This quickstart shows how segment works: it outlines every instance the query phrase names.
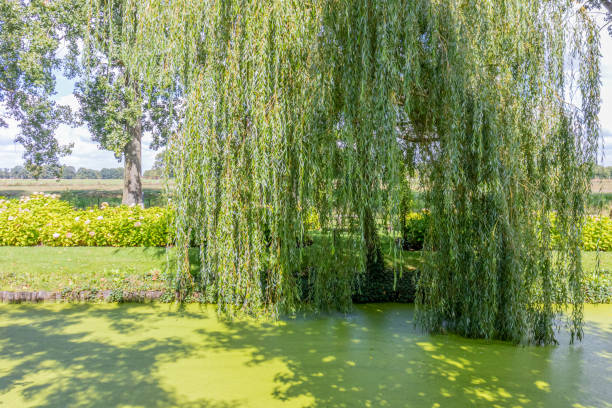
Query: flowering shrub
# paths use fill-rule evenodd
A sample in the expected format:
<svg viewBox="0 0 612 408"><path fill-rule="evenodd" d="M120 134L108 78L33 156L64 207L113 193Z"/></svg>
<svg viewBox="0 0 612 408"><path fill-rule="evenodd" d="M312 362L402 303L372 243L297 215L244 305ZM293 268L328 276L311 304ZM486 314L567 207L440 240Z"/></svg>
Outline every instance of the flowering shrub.
<svg viewBox="0 0 612 408"><path fill-rule="evenodd" d="M138 206L130 207L125 206L110 207L105 202L99 208L92 208L85 210L74 210L68 203L59 200L57 195L35 193L30 196L19 199L7 200L0 199L0 246L33 246L37 245L58 246L113 246L117 247L140 246L166 246L170 241L170 212L167 208L155 207L144 209Z"/></svg>

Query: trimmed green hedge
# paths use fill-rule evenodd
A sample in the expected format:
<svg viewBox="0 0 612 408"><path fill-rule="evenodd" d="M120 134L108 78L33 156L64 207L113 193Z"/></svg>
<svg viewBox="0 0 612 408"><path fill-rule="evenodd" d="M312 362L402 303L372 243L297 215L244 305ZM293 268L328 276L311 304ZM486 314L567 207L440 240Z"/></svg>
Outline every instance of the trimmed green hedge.
<svg viewBox="0 0 612 408"><path fill-rule="evenodd" d="M0 199L0 245L9 246L31 246L38 245L61 246L164 246L171 241L171 233L169 229L171 214L169 209L162 207L153 207L145 209L138 207L109 207L106 203L102 203L101 208L92 208L85 210L75 210L67 203L58 199L58 195L35 193L28 197L9 200ZM612 220L608 217L589 216L583 230L583 250L612 251ZM402 233L404 249L421 250L430 215L427 211L407 213ZM305 221L307 229L317 229L319 226L317 212L311 211Z"/></svg>
<svg viewBox="0 0 612 408"><path fill-rule="evenodd" d="M588 251L612 251L612 218L603 216L588 216L585 224L583 228L583 236L582 249ZM426 210L419 212L412 212L407 214L404 221L403 231L403 248L409 250L418 250L422 249L426 230L430 215ZM555 217L551 217L554 226ZM555 233L553 231L553 238Z"/></svg>
<svg viewBox="0 0 612 408"><path fill-rule="evenodd" d="M30 196L19 199L7 200L0 199L0 246L34 246L38 245L55 246L106 246L123 247L138 246L157 247L166 246L170 241L171 236L169 228L171 217L170 212L167 208L153 207L146 209L136 206L109 207L107 203L102 203L101 207L84 210L74 210L69 203L59 200L57 195L51 194L35 193Z"/></svg>
<svg viewBox="0 0 612 408"><path fill-rule="evenodd" d="M592 217L588 217L587 222L583 229L583 250L592 251L598 250L603 251L612 251L612 220L608 217L590 216Z"/></svg>

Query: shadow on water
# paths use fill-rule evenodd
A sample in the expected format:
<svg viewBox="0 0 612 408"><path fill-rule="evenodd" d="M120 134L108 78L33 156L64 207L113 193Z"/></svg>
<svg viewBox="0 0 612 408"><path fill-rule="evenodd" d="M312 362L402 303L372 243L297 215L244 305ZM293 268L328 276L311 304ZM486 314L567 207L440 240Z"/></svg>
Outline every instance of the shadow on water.
<svg viewBox="0 0 612 408"><path fill-rule="evenodd" d="M595 340L599 360L589 358L592 367L585 365L584 345L572 347L517 347L506 343L469 340L455 336L427 336L414 329L412 308L399 305L365 305L353 317L312 320L297 320L284 325L263 329L244 322L227 323L225 331L212 333L201 330L211 347L252 350L250 364L260 364L273 358L283 358L290 369L290 375L276 376L275 398L286 400L310 393L315 396L314 407L352 407L358 400L365 406L381 407L462 406L574 406L608 406L611 396L609 385L612 337L596 324L590 324L586 330L592 334L599 333ZM591 370L592 378L586 376L586 370Z"/></svg>
<svg viewBox="0 0 612 408"><path fill-rule="evenodd" d="M74 305L56 310L24 305L4 311L0 323L0 396L16 392L22 401L27 401L29 406L48 407L62 407L75 406L98 407L132 406L137 407L167 407L171 406L225 408L235 406L230 402L211 402L203 399L187 402L180 400L175 393L161 386L155 374L157 365L180 358L188 358L193 348L177 336L167 337L160 341L153 337L146 337L120 345L90 337L101 328L93 326L91 320L101 318L110 324L110 331L130 335L137 331L147 331L147 323L140 314L130 315L130 309L139 307L126 305L110 309L99 309L90 305ZM8 403L0 398L0 406L23 406L12 403L9 395ZM172 312L161 312L157 310L155 314L160 317L178 314ZM199 312L196 317L203 320L203 315ZM9 367L5 367L7 356L9 360ZM7 319L18 321L6 324ZM184 317L194 316L187 312Z"/></svg>
<svg viewBox="0 0 612 408"><path fill-rule="evenodd" d="M600 309L605 316L587 323L585 343L569 347L566 340L558 347L519 347L497 342L474 341L453 336L429 336L416 329L413 322L413 308L408 305L369 305L357 306L352 314L287 319L276 323L247 320L225 321L217 319L215 312L192 307L180 312L169 306L133 305L110 306L88 305L37 305L3 306L0 310L0 406L15 401L28 401L28 406L51 407L79 406L108 407L125 405L143 407L195 407L284 406L337 407L526 406L558 407L569 406L609 406L612 396L609 386L612 363L611 307Z"/></svg>

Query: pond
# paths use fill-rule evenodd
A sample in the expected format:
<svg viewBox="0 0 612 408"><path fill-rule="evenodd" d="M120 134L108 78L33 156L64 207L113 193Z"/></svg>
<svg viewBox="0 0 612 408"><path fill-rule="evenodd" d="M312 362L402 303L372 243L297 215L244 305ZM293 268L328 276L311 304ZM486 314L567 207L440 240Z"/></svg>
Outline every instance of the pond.
<svg viewBox="0 0 612 408"><path fill-rule="evenodd" d="M90 305L45 304L41 305L0 305L0 407L64 407L68 406L121 407L414 407L518 406L531 407L609 407L612 400L612 305L586 306L586 339L570 347L567 336L560 336L561 345L556 347L525 347L496 342L470 340L451 335L432 336L422 332L413 323L414 309L411 305L375 304L357 306L351 315L329 315L289 319L276 323L241 320L229 322L218 319L214 309L191 306L180 312L171 306L158 304Z"/></svg>

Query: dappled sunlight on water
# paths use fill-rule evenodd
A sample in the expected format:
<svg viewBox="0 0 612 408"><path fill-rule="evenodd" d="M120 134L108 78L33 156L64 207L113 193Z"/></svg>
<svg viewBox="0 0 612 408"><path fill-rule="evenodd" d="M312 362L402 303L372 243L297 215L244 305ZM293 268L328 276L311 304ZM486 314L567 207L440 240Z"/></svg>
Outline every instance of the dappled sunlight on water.
<svg viewBox="0 0 612 408"><path fill-rule="evenodd" d="M328 315L288 319L278 322L259 322L252 320L223 321L218 319L213 309L191 306L181 312L168 305L49 305L0 305L0 406L64 407L69 406L108 407L116 406L145 407L343 407L522 406L526 407L609 406L612 399L612 306L586 307L586 338L582 343L570 346L566 335L561 335L559 347L525 347L496 342L476 341L453 336L430 336L417 329L413 322L413 307L409 305L361 305L350 315Z"/></svg>

